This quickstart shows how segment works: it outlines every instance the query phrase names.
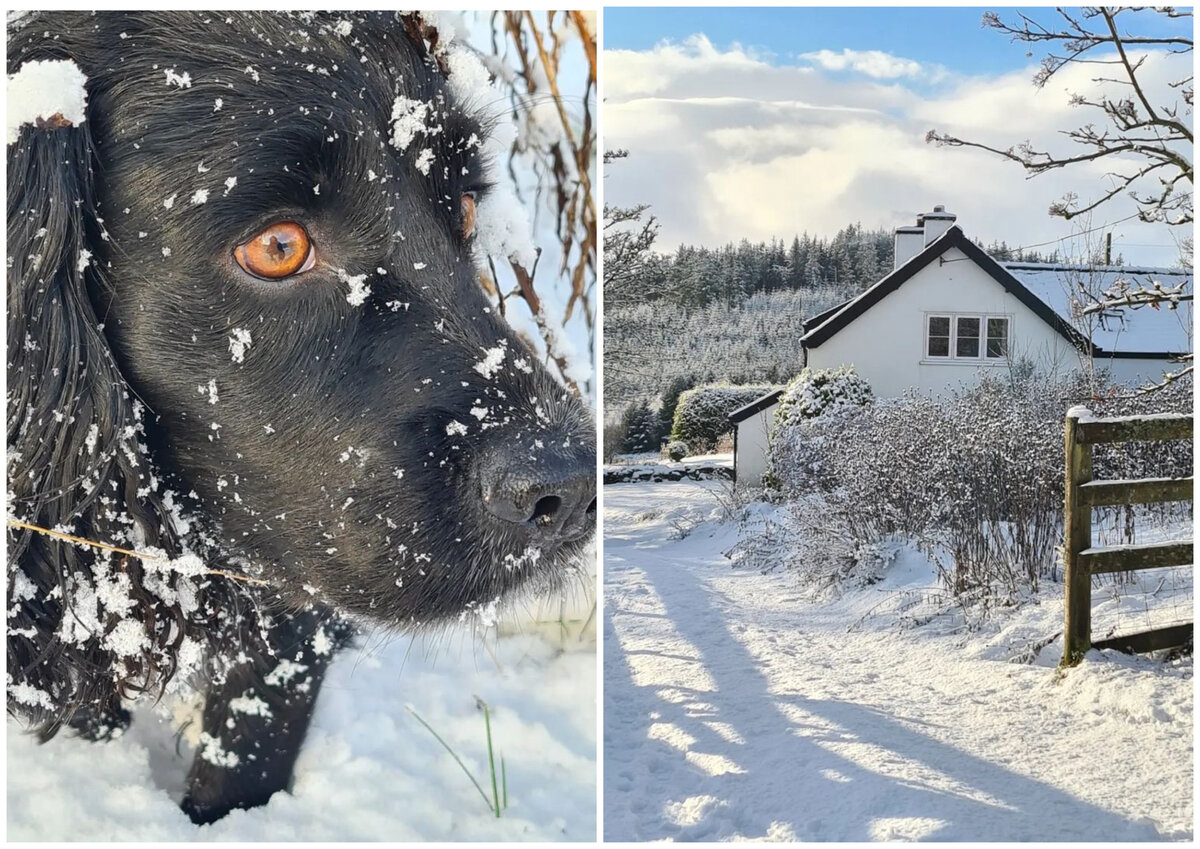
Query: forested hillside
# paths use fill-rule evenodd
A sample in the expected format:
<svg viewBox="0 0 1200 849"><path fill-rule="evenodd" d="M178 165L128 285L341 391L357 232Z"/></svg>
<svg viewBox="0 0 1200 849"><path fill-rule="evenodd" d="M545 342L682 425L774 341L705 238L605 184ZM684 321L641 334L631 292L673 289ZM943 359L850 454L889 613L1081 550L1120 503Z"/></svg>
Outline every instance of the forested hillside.
<svg viewBox="0 0 1200 849"><path fill-rule="evenodd" d="M760 243L743 240L715 248L681 245L673 255L652 254L618 304L606 303L604 324L606 421L614 426L635 407L649 407L669 423L671 412L661 407L674 401L681 389L712 382L749 383L784 383L801 369L801 321L858 294L893 270L893 233L888 230L867 230L856 224L847 226L829 240L801 233L788 244L782 240ZM1053 261L1058 257L1013 250L1001 242L984 248L1000 261Z"/></svg>

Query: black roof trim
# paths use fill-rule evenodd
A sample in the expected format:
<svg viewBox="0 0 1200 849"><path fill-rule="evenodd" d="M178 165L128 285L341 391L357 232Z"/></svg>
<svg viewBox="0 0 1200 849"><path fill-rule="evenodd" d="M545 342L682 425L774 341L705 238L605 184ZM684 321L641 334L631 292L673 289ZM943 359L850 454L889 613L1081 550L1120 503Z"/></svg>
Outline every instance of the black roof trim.
<svg viewBox="0 0 1200 849"><path fill-rule="evenodd" d="M810 327L815 328L831 317L847 305L853 299L849 299L823 311L802 321L802 328L807 332Z"/></svg>
<svg viewBox="0 0 1200 849"><path fill-rule="evenodd" d="M1093 358L1098 360L1105 359L1133 359L1166 360L1181 357L1192 352L1157 352L1135 351L1111 351L1093 346Z"/></svg>
<svg viewBox="0 0 1200 849"><path fill-rule="evenodd" d="M1006 261L1000 264L1008 270L1047 271L1068 271L1110 273L1123 273L1129 275L1145 275L1170 276L1191 278L1195 275L1191 269L1142 266L1085 266L1062 263L1049 263L1015 262Z"/></svg>
<svg viewBox="0 0 1200 849"><path fill-rule="evenodd" d="M771 392L740 408L730 413L728 417L729 422L734 425L771 406L776 402L784 390L780 388Z"/></svg>
<svg viewBox="0 0 1200 849"><path fill-rule="evenodd" d="M1096 350L1092 344L1042 300L1032 293L1015 277L966 237L959 226L953 225L920 253L861 294L845 304L836 313L803 336L802 344L807 350L818 347L951 248L958 248L1005 289L1076 347L1094 354Z"/></svg>

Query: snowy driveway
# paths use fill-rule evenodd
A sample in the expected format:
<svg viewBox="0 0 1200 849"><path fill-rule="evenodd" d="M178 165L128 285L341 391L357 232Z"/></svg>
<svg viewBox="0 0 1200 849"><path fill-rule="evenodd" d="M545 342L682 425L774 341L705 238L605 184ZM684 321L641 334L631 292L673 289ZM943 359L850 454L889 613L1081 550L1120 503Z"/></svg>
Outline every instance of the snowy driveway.
<svg viewBox="0 0 1200 849"><path fill-rule="evenodd" d="M1117 840L1188 839L1192 832L1192 688L1190 660L1168 666L1096 653L1059 682L1053 668L1059 643L1049 645L1033 666L981 658L990 635L943 636L880 625L846 630L881 598L879 586L851 592L835 603L802 603L790 576L731 570L721 552L734 543L734 526L705 521L680 540L680 529L720 514L713 483L620 484L605 488L605 838L609 840L888 840ZM901 562L882 589L933 582L926 563ZM1062 607L1045 604L1016 616L1035 617L1032 628L1053 628Z"/></svg>

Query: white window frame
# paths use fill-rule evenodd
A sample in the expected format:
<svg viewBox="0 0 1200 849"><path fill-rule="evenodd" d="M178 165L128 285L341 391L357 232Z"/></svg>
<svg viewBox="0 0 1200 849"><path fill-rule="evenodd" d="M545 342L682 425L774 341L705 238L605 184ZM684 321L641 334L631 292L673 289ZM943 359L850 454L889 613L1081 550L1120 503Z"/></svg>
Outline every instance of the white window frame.
<svg viewBox="0 0 1200 849"><path fill-rule="evenodd" d="M973 364L1006 362L1012 345L1012 317L1006 314L984 313L967 313L934 311L925 314L922 361L932 363L960 363ZM979 354L975 356L959 356L957 352L958 334L958 323L960 318L978 319L980 323ZM931 321L935 318L945 318L950 320L949 352L946 356L930 354L929 349ZM1000 356L988 356L988 322L994 320L1003 320L1006 324L1006 352Z"/></svg>

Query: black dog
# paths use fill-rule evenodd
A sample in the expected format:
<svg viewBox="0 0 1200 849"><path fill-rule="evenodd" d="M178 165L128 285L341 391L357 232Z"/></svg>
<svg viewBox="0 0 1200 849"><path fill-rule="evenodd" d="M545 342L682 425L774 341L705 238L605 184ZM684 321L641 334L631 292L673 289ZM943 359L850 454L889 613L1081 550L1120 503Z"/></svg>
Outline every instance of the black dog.
<svg viewBox="0 0 1200 849"><path fill-rule="evenodd" d="M72 60L87 77L86 121L51 115L24 127L8 151L9 486L12 515L30 524L162 558L148 560L9 528L9 706L48 739L64 724L101 739L128 722L121 698L162 692L199 669L206 692L203 733L183 807L197 823L261 803L288 784L324 670L350 631L342 616L400 628L486 614L509 590L561 580L595 528L595 447L591 416L522 346L481 290L470 251L476 204L488 191L473 104L454 102L439 34L416 16L157 13L41 13L9 30L9 74L33 60Z"/></svg>

